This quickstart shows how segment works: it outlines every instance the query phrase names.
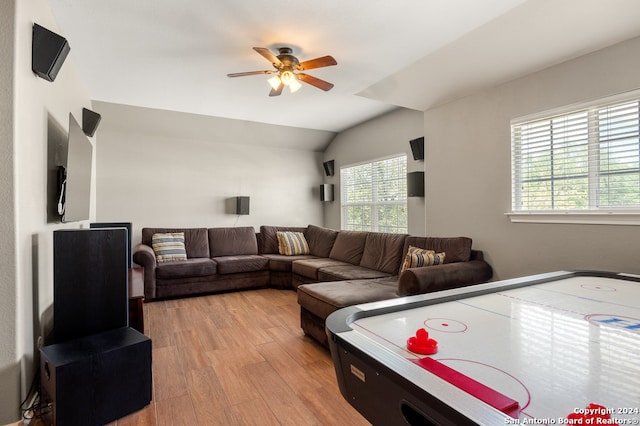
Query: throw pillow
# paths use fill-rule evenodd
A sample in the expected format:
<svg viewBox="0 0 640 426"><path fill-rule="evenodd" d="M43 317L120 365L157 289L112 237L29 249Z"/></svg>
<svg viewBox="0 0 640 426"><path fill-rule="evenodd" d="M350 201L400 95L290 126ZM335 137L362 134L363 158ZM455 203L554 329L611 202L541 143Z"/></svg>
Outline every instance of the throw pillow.
<svg viewBox="0 0 640 426"><path fill-rule="evenodd" d="M185 246L184 233L180 232L181 233L157 233L152 236L152 247L156 256L157 261L158 263L174 260L186 260L187 256Z"/></svg>
<svg viewBox="0 0 640 426"><path fill-rule="evenodd" d="M278 231L276 234L278 242L278 249L280 254L289 256L294 255L308 255L310 252L309 246L302 232Z"/></svg>
<svg viewBox="0 0 640 426"><path fill-rule="evenodd" d="M401 270L401 272L409 268L437 265L444 263L444 261L446 254L443 252L437 253L433 250L419 248L409 245Z"/></svg>

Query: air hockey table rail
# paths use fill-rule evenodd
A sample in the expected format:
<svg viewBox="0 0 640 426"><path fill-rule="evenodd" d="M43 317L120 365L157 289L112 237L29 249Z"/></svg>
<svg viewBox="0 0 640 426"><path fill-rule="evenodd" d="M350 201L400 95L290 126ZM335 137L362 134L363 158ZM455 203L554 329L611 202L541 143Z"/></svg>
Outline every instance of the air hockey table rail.
<svg viewBox="0 0 640 426"><path fill-rule="evenodd" d="M339 387L344 398L374 425L442 425L567 424L568 415L582 412L589 403L606 407L609 419L596 424L638 424L640 417L640 275L594 271L559 271L445 291L353 306L336 311L327 318L326 329ZM407 348L407 339L422 327L438 342L438 352L427 356L414 353Z"/></svg>

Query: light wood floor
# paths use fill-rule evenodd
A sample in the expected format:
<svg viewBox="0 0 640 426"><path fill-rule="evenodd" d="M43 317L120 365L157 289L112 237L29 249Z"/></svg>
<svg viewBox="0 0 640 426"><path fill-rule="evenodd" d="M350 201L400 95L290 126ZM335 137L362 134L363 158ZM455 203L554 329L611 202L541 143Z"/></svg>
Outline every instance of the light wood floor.
<svg viewBox="0 0 640 426"><path fill-rule="evenodd" d="M299 325L299 308L295 292L286 290L262 289L148 303L144 305L146 334L152 338L153 354L153 401L147 408L115 422L111 426L144 425L369 425L344 399L338 389L332 362L328 351L303 334Z"/></svg>

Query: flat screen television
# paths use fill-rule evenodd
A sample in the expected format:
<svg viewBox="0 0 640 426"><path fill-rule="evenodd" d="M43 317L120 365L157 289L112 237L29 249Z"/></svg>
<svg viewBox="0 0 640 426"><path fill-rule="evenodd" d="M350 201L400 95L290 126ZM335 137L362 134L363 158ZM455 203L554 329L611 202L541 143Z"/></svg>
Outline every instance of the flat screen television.
<svg viewBox="0 0 640 426"><path fill-rule="evenodd" d="M60 172L64 175L59 199L58 212L61 216L62 222L71 222L75 221L88 220L90 216L92 163L93 159L93 146L72 114L69 114L69 126L67 160L66 168Z"/></svg>

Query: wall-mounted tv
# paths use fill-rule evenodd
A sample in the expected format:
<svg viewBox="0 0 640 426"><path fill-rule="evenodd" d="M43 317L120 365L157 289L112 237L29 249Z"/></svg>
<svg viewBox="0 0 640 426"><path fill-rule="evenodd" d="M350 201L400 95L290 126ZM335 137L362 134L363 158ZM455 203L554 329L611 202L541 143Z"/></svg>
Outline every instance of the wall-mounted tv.
<svg viewBox="0 0 640 426"><path fill-rule="evenodd" d="M93 153L93 146L72 114L69 114L69 126L67 160L66 168L62 172L63 176L63 182L60 189L58 211L61 216L62 222L70 222L90 219L91 189L91 184Z"/></svg>

